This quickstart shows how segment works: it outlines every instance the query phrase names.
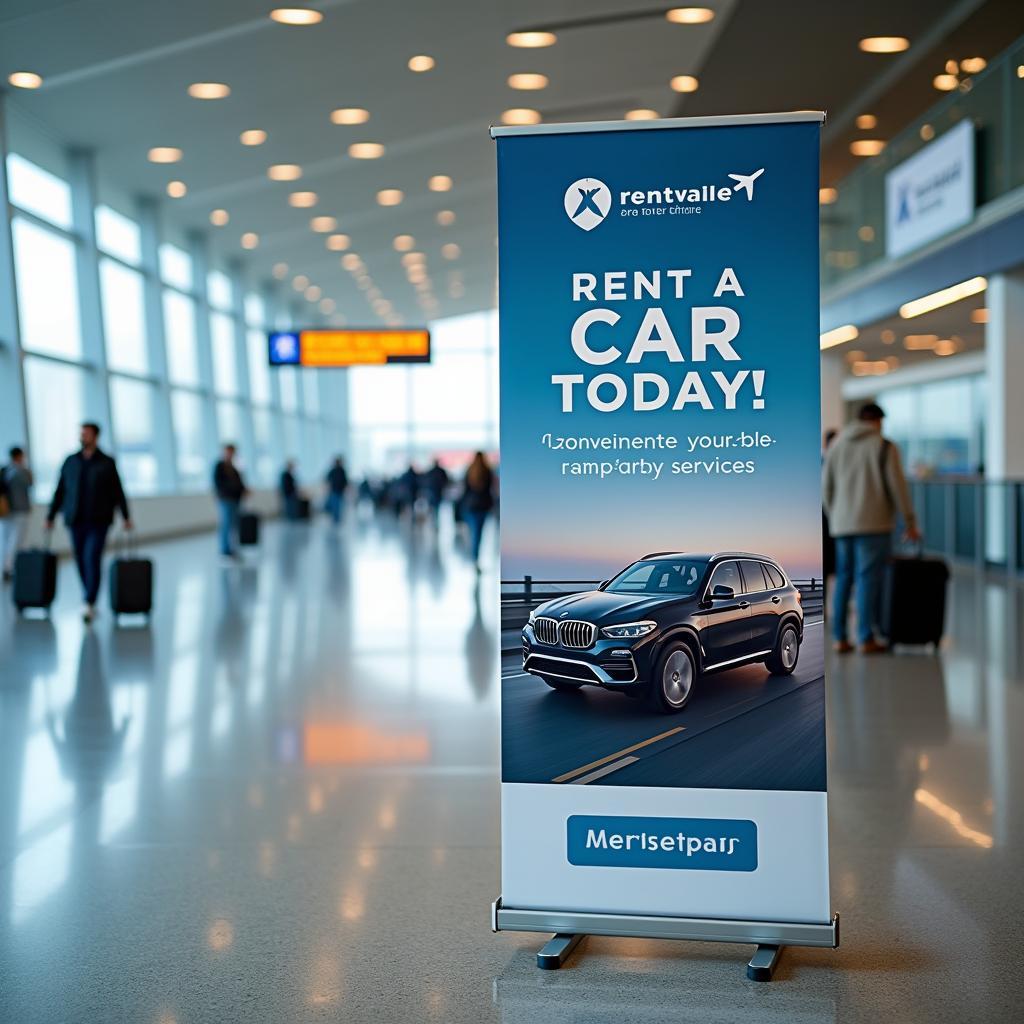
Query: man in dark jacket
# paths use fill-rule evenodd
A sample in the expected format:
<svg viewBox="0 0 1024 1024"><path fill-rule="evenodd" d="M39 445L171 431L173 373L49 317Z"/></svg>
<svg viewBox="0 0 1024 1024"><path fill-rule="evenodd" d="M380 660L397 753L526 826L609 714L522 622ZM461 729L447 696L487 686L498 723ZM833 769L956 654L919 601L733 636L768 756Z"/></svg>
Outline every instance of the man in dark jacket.
<svg viewBox="0 0 1024 1024"><path fill-rule="evenodd" d="M295 474L295 464L294 460L288 460L281 474L279 482L279 488L286 518L290 520L295 520L299 518L299 496L298 486Z"/></svg>
<svg viewBox="0 0 1024 1024"><path fill-rule="evenodd" d="M102 560L106 537L116 510L120 511L125 529L132 530L132 523L128 505L114 459L98 448L99 426L94 423L83 423L80 436L81 449L65 459L46 519L46 529L52 529L57 513L62 513L72 541L76 563L83 586L84 598L83 618L90 623L95 616L95 605L101 580Z"/></svg>
<svg viewBox="0 0 1024 1024"><path fill-rule="evenodd" d="M326 509L336 526L340 523L343 515L345 498L349 480L342 458L338 456L334 460L326 475L327 492Z"/></svg>
<svg viewBox="0 0 1024 1024"><path fill-rule="evenodd" d="M213 476L214 491L219 505L219 538L221 555L229 560L237 558L236 545L238 535L240 503L247 493L242 477L234 461L237 447L231 443L225 443L222 456L215 466Z"/></svg>

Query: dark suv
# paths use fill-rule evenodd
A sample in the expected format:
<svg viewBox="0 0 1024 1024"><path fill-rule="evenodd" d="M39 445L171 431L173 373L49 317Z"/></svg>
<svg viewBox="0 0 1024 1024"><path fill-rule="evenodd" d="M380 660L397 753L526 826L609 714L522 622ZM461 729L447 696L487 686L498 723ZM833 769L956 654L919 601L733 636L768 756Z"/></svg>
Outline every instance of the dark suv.
<svg viewBox="0 0 1024 1024"><path fill-rule="evenodd" d="M571 594L542 603L531 614L522 636L525 671L538 675L555 690L576 690L586 683L645 697L652 708L667 713L680 711L691 697L695 680L705 673L761 661L772 674L788 675L796 668L803 631L802 596L775 561L763 555L732 551L704 554L659 552L645 556L593 591Z"/></svg>

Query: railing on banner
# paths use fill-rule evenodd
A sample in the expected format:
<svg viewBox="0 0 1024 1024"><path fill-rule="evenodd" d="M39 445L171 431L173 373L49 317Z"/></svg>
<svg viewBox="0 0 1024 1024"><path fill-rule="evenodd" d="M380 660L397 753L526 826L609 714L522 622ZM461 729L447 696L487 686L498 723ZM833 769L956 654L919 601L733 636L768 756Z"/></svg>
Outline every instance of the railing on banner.
<svg viewBox="0 0 1024 1024"><path fill-rule="evenodd" d="M521 578L501 581L501 619L502 629L518 628L525 624L531 611L543 602L565 595L596 589L601 581L593 580L537 579L530 575L525 575ZM805 614L810 620L821 617L823 610L823 589L822 580L818 578L792 580L793 584L799 589Z"/></svg>

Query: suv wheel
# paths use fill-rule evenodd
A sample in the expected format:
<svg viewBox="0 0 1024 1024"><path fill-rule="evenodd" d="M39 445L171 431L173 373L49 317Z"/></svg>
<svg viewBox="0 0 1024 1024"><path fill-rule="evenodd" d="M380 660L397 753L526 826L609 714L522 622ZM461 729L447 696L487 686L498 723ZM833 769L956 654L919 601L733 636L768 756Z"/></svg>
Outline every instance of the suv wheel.
<svg viewBox="0 0 1024 1024"><path fill-rule="evenodd" d="M787 621L780 630L774 650L765 661L766 666L772 675L790 675L796 668L799 656L800 642L799 632L793 623Z"/></svg>
<svg viewBox="0 0 1024 1024"><path fill-rule="evenodd" d="M697 673L695 659L689 646L682 642L675 642L668 645L658 660L648 693L648 703L651 709L663 713L674 713L683 709L691 697Z"/></svg>
<svg viewBox="0 0 1024 1024"><path fill-rule="evenodd" d="M582 684L547 676L541 677L548 686L555 690L563 692L578 692L581 688Z"/></svg>

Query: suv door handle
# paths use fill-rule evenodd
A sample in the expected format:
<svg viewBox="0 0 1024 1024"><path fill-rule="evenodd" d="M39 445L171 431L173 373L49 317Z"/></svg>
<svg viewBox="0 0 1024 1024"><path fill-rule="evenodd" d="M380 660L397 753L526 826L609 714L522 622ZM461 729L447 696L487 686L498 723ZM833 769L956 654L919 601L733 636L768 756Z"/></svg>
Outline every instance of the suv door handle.
<svg viewBox="0 0 1024 1024"><path fill-rule="evenodd" d="M774 604L778 604L781 603L781 598L777 595L771 598L771 599Z"/></svg>
<svg viewBox="0 0 1024 1024"><path fill-rule="evenodd" d="M748 608L750 606L748 601L742 601L740 602L739 603L739 607L742 609Z"/></svg>

